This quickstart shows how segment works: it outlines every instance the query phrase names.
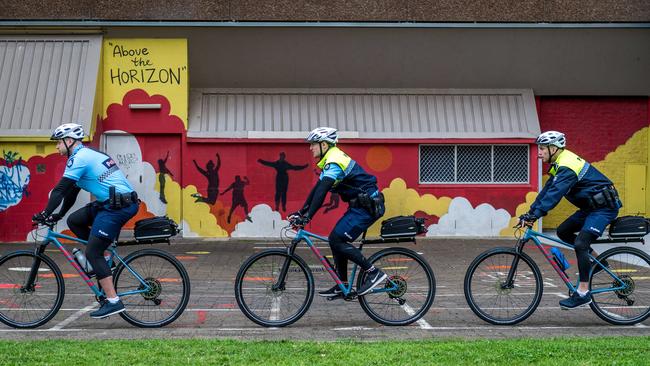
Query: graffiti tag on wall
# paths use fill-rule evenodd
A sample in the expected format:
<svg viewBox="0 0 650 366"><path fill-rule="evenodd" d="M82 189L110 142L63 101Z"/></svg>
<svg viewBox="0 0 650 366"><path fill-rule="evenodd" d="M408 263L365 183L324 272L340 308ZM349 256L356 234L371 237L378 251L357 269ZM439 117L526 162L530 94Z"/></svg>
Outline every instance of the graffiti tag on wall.
<svg viewBox="0 0 650 366"><path fill-rule="evenodd" d="M24 164L18 153L10 151L6 153L3 149L3 157L6 165L0 165L0 211L3 211L10 207L18 204L28 193L26 189L30 179L30 174L29 170Z"/></svg>

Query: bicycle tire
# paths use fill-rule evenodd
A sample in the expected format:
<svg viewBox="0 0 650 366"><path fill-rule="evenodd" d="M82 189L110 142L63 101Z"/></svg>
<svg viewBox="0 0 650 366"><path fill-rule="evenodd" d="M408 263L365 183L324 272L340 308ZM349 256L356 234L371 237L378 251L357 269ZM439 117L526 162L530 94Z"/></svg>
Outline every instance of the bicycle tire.
<svg viewBox="0 0 650 366"><path fill-rule="evenodd" d="M590 290L592 290L592 298L591 309L602 319L612 324L619 325L632 325L641 322L650 316L650 256L639 249L628 247L616 247L606 251L597 257L598 261L606 260L609 265L609 270L615 274L628 286L623 290L593 293L593 290L604 287L620 287L620 282L603 270L593 274L598 264L594 263L590 280Z"/></svg>
<svg viewBox="0 0 650 366"><path fill-rule="evenodd" d="M388 276L383 288L391 288L395 283L399 289L389 292L377 292L373 291L358 298L362 308L367 315L378 323L390 326L401 326L411 324L424 316L431 306L434 300L436 288L435 276L429 264L417 253L409 249L396 247L384 249L372 255L368 260ZM357 280L357 288L360 288L365 278L365 273L361 273Z"/></svg>
<svg viewBox="0 0 650 366"><path fill-rule="evenodd" d="M149 292L120 296L126 310L118 314L125 320L136 327L149 328L163 327L173 322L182 314L188 303L190 295L190 279L183 265L171 254L162 250L150 248L136 251L128 255L124 260L127 265L147 282L151 289ZM118 294L142 288L142 284L121 262L116 269L114 277L114 285Z"/></svg>
<svg viewBox="0 0 650 366"><path fill-rule="evenodd" d="M26 281L30 273L30 270L36 255L33 251L15 251L0 258L0 322L15 328L34 328L45 324L55 316L62 305L65 293L65 286L63 277L59 268L53 260L44 254L37 255L41 261L33 289L29 291L23 291L22 286ZM27 320L19 320L18 316L32 317ZM56 286L55 291L50 288ZM48 268L44 268L43 264L45 264ZM35 308L25 308L29 306Z"/></svg>
<svg viewBox="0 0 650 366"><path fill-rule="evenodd" d="M257 324L267 327L283 327L294 323L306 313L312 303L314 295L314 280L312 272L304 260L296 255L291 256L284 250L266 250L249 257L242 265L239 270L235 282L235 296L239 307L246 317ZM287 258L291 261L283 289L273 289L282 266ZM298 299L294 310L289 308L293 299Z"/></svg>
<svg viewBox="0 0 650 366"><path fill-rule="evenodd" d="M483 253L474 259L468 268L464 281L464 291L466 300L471 309L478 317L487 322L496 325L511 325L516 324L526 319L535 311L541 300L543 292L543 285L541 273L536 263L526 253L518 253L512 248L494 248ZM510 288L502 288L515 256L520 258L514 279L516 283ZM493 294L497 297L493 300L483 301ZM527 292L531 285L535 287L532 293ZM533 281L527 280L526 276L533 275ZM524 263L528 268L521 270Z"/></svg>

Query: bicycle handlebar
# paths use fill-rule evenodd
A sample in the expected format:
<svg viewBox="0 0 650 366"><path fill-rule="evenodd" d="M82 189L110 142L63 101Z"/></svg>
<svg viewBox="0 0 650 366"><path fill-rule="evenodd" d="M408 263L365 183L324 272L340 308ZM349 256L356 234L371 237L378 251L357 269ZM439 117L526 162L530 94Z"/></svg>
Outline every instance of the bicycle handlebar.
<svg viewBox="0 0 650 366"><path fill-rule="evenodd" d="M36 228L37 227L40 225L46 226L47 227L51 230L53 230L57 222L55 221L50 221L46 219L42 219L44 220L32 220L32 227Z"/></svg>

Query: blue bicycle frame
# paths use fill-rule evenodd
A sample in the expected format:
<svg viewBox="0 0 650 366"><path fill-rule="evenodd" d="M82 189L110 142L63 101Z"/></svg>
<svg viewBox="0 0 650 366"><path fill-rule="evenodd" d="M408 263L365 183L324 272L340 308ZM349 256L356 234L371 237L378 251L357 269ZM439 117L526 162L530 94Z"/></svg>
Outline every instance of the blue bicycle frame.
<svg viewBox="0 0 650 366"><path fill-rule="evenodd" d="M43 253L46 246L51 242L60 250L68 261L76 270L88 286L98 298L106 297L103 291L98 287L83 269L79 265L72 254L68 251L58 239L64 239L87 245L87 241L77 238L55 232L48 226L48 232L41 244L36 250L36 258ZM111 261L115 259L125 267L141 284L139 289L116 294L119 296L124 296L143 293L150 291L150 287L142 277L127 265L124 261L118 254L116 250L116 244L114 243L105 249L111 253ZM37 269L40 264L37 258L28 281L31 285L35 279Z"/></svg>
<svg viewBox="0 0 650 366"><path fill-rule="evenodd" d="M336 272L327 258L323 256L312 240L314 238L328 243L328 239L324 237L314 234L303 229L298 229L295 239L292 239L291 245L288 249L288 254L293 257L296 247L300 241L304 241L306 244L316 256L335 282L343 292L343 296L346 298L354 294L352 289L358 266L355 262L353 266L349 281L347 286L342 282ZM388 287L379 288L379 286L373 289L370 293L388 292L398 290L398 286L393 281L389 279L392 286ZM286 260L281 272L279 283L283 283L288 270L290 261ZM363 247L363 242L360 243L359 249Z"/></svg>
<svg viewBox="0 0 650 366"><path fill-rule="evenodd" d="M532 240L564 282L571 292L576 292L579 282L579 277L576 281L575 285L571 282L566 274L558 265L553 258L552 254L547 250L540 241L539 237L549 240L568 248L574 250L575 246L564 242L560 239L548 236L536 231L531 228L527 228L524 233L517 246L517 252L523 250L523 245L530 240ZM600 262L590 253L588 253L590 259L599 266L617 281L622 286L597 289L591 289L592 294L621 290L626 288L625 282L623 281ZM507 283L510 283L514 274L512 270L517 267L515 262L512 267L511 272L508 277ZM515 261L518 261L519 257L515 257ZM589 271L593 271L593 267Z"/></svg>

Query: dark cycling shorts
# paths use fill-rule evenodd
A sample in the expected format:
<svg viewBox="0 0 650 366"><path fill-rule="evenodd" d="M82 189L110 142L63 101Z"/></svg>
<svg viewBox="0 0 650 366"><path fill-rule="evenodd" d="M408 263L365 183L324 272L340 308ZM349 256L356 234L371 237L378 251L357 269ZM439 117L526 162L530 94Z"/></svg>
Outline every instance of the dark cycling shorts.
<svg viewBox="0 0 650 366"><path fill-rule="evenodd" d="M619 210L617 209L605 208L592 211L579 210L569 217L564 223L572 222L572 227L581 227L581 231L592 233L598 237L602 235L606 226L614 220L618 215Z"/></svg>
<svg viewBox="0 0 650 366"><path fill-rule="evenodd" d="M107 205L96 201L89 204L89 211L93 222L91 230L91 235L112 241L117 237L121 230L122 226L134 216L138 213L139 204L135 203L130 204L129 206L118 209L110 209Z"/></svg>
<svg viewBox="0 0 650 366"><path fill-rule="evenodd" d="M343 216L336 224L332 232L338 236L345 239L349 242L353 241L357 238L377 220L364 208L349 208Z"/></svg>

